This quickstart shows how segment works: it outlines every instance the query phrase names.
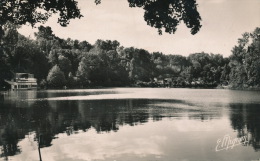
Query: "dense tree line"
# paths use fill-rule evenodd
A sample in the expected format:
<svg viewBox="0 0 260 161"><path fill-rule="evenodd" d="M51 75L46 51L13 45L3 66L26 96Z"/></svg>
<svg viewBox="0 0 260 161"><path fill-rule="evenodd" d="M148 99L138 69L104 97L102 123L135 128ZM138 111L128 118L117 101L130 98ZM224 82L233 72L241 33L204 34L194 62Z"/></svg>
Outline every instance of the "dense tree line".
<svg viewBox="0 0 260 161"><path fill-rule="evenodd" d="M248 32L245 33L241 36L243 37L238 40L238 45L235 46L232 51L232 55L230 57L229 69L228 69L230 72L229 77L230 83L234 86L243 87L241 88L254 87L260 87L260 28L256 28L252 33L248 33Z"/></svg>
<svg viewBox="0 0 260 161"><path fill-rule="evenodd" d="M245 33L242 38L238 40L238 44L233 48L231 56L226 58L219 54L211 54L202 52L191 54L187 57L179 55L168 55L158 52L149 53L147 50L130 47L126 48L120 45L119 41L103 40L97 40L95 44L91 44L86 41L73 40L69 38L65 40L56 36L50 27L40 26L35 34L36 39L32 40L19 34L15 25L7 23L4 29L4 35L2 38L3 47L0 51L0 79L1 87L7 86L3 80L12 78L13 73L22 72L33 73L37 79L40 86L44 88L61 88L65 86L68 88L81 88L101 86L165 86L188 87L214 87L221 85L246 88L251 87L259 87L260 83L260 56L259 58L260 45L259 36L260 32L260 28L256 28L252 33Z"/></svg>

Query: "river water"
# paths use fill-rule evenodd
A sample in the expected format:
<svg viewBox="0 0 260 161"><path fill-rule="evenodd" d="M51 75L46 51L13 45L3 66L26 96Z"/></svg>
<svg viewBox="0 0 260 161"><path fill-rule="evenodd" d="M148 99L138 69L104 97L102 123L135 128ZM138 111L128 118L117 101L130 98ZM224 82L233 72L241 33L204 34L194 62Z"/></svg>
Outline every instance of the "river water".
<svg viewBox="0 0 260 161"><path fill-rule="evenodd" d="M4 101L0 101L0 160L27 161L35 160L52 161L166 161L209 161L222 160L231 161L260 160L260 92L254 91L244 91L220 89L150 88L111 88L107 89L63 90L29 91L15 91L5 92Z"/></svg>

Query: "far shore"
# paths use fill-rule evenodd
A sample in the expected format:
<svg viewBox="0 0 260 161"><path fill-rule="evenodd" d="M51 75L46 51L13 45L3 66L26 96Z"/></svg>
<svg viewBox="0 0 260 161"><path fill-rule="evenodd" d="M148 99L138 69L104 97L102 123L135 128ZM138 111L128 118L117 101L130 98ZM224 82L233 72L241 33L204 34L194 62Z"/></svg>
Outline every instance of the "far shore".
<svg viewBox="0 0 260 161"><path fill-rule="evenodd" d="M170 86L172 87L166 86L145 86L134 85L130 86L91 86L79 88L70 88L66 87L60 88L39 88L35 90L75 90L80 89L78 90L91 89L101 89L118 88L173 88L171 89L178 88L197 89L221 89L236 90L253 91L260 91L260 87L251 87L253 86L245 87L236 87L229 85L225 86L221 85L215 86ZM12 90L10 89L0 89L0 95L3 95L5 92L10 91ZM22 89L25 91L26 91L26 89ZM29 89L28 91L30 91Z"/></svg>

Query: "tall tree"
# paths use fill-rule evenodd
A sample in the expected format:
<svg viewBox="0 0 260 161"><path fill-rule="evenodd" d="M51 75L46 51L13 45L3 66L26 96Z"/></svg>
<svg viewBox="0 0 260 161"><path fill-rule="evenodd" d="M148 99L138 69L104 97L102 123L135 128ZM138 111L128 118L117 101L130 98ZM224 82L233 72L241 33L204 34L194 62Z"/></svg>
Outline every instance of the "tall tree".
<svg viewBox="0 0 260 161"><path fill-rule="evenodd" d="M230 57L230 61L229 65L231 69L230 72L230 83L235 87L260 86L260 59L259 55L260 51L260 28L258 27L251 33L245 32L247 33L242 34L242 38L238 39L238 45L235 46L232 51L232 55Z"/></svg>
<svg viewBox="0 0 260 161"><path fill-rule="evenodd" d="M17 26L9 22L7 22L2 28L4 30L1 30L1 26L0 27L0 86L3 86L4 84L4 79L11 78L12 76L12 72L11 74L12 69L11 67L12 61L11 63L10 59L14 54L16 46L17 46L18 38Z"/></svg>
<svg viewBox="0 0 260 161"><path fill-rule="evenodd" d="M40 50L44 52L47 56L51 50L51 49L55 48L59 48L60 47L59 40L53 33L53 32L50 26L45 27L41 25L42 26L38 27L38 31L39 32L35 33L36 40L39 46L40 46Z"/></svg>
<svg viewBox="0 0 260 161"><path fill-rule="evenodd" d="M71 71L71 65L72 67L71 62L68 58L67 58L61 55L58 57L58 65L60 68L62 72L63 70L65 78L68 78L68 76Z"/></svg>

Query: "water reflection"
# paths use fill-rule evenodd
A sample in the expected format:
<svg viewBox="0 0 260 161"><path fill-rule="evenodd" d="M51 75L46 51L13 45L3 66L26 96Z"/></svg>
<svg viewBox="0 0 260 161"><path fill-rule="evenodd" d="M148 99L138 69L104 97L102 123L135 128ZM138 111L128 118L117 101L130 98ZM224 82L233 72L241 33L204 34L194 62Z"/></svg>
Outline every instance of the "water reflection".
<svg viewBox="0 0 260 161"><path fill-rule="evenodd" d="M15 123L12 119L11 121L9 116L8 118L9 118L7 122L3 122L7 124L5 124L4 128L1 127L3 127L1 124L0 136L1 134L0 141L0 145L2 145L0 156L1 157L5 157L3 158L7 159L9 155L10 156L17 154L21 152L20 148L17 146L19 137L23 138L23 136L21 136L21 132L16 129L16 121ZM1 121L2 123L2 120Z"/></svg>
<svg viewBox="0 0 260 161"><path fill-rule="evenodd" d="M0 102L0 157L8 161L8 157L23 153L25 149L19 148L19 143L27 136L32 137L33 142L39 143L40 148L52 147L54 140L62 139L62 134L66 134L68 141L70 135L78 134L79 139L86 140L86 136L81 133L86 133L90 134L94 132L100 134L111 133L120 131L124 127L138 127L140 131L147 128L141 125L147 125L149 130L165 130L161 133L167 133L167 125L173 129L168 136L161 135L147 136L139 139L136 134L131 136L126 135L123 137L132 137L132 148L122 144L128 142L121 138L122 143L115 141L103 146L115 147L120 146L126 147L121 154L130 153L142 155L151 153L154 157L158 157L164 154L169 157L173 157L169 148L164 151L158 146L157 142L161 144L166 144L167 140L172 140L171 145L177 144L182 149L192 149L193 147L190 142L194 142L194 147L199 146L196 144L202 144L200 133L208 130L208 139L213 143L207 143L204 148L210 150L209 152L212 156L216 155L213 150L218 136L210 132L214 130L215 124L222 124L227 116L231 125L224 128L228 129L233 128L236 132L238 137L244 136L248 136L250 140L250 145L257 151L259 151L260 145L260 113L259 104L242 103L220 104L216 104L209 106L199 104L195 102L180 100L162 100L137 99L101 100L65 100L59 101L40 99L26 101L26 99L37 98L42 98L46 96L51 97L64 96L65 94L39 92L25 92L25 95L21 93L12 93L5 102ZM84 142L90 147L99 149L103 147L97 147L100 143L95 139L95 146L89 140ZM164 122L163 127L156 127L155 122ZM104 151L110 151L114 154L116 150L107 150L110 148L105 148L101 151L106 155ZM200 142L192 140L195 135ZM195 156L200 159L196 154L190 154L191 158ZM95 156L96 159L106 159L101 157ZM105 93L100 91L94 94L100 94ZM77 93L70 93L74 95L81 95ZM169 117L168 121L162 120ZM220 133L221 129L215 132ZM72 148L73 144L71 148L66 147L67 150ZM128 156L130 161L132 156ZM111 94L117 92L109 92Z"/></svg>
<svg viewBox="0 0 260 161"><path fill-rule="evenodd" d="M249 144L257 151L259 151L260 149L260 105L258 104L230 104L231 111L230 113L230 117L232 128L237 131L237 136L240 137L244 136L248 136L249 140Z"/></svg>
<svg viewBox="0 0 260 161"><path fill-rule="evenodd" d="M36 101L30 104L30 106L26 108L22 107L17 107L17 104L8 104L0 109L0 118L1 126L0 143L3 147L1 153L1 157L5 157L14 155L23 151L16 144L30 132L35 131L34 140L38 142L38 138L41 136L39 147L48 147L52 145L52 141L58 133L65 133L68 135L78 133L79 130L86 131L91 128L95 129L97 133L114 131L115 132L119 130L120 126L131 125L129 126L134 126L148 122L150 118L154 121L159 121L164 117L174 117L179 118L189 112L193 115L194 109L182 109L177 106L186 105L185 102L170 100L163 100L165 101L157 100L112 100L64 101L50 101L44 100L40 101ZM187 105L188 108L191 104ZM176 104L176 109L174 106Z"/></svg>

